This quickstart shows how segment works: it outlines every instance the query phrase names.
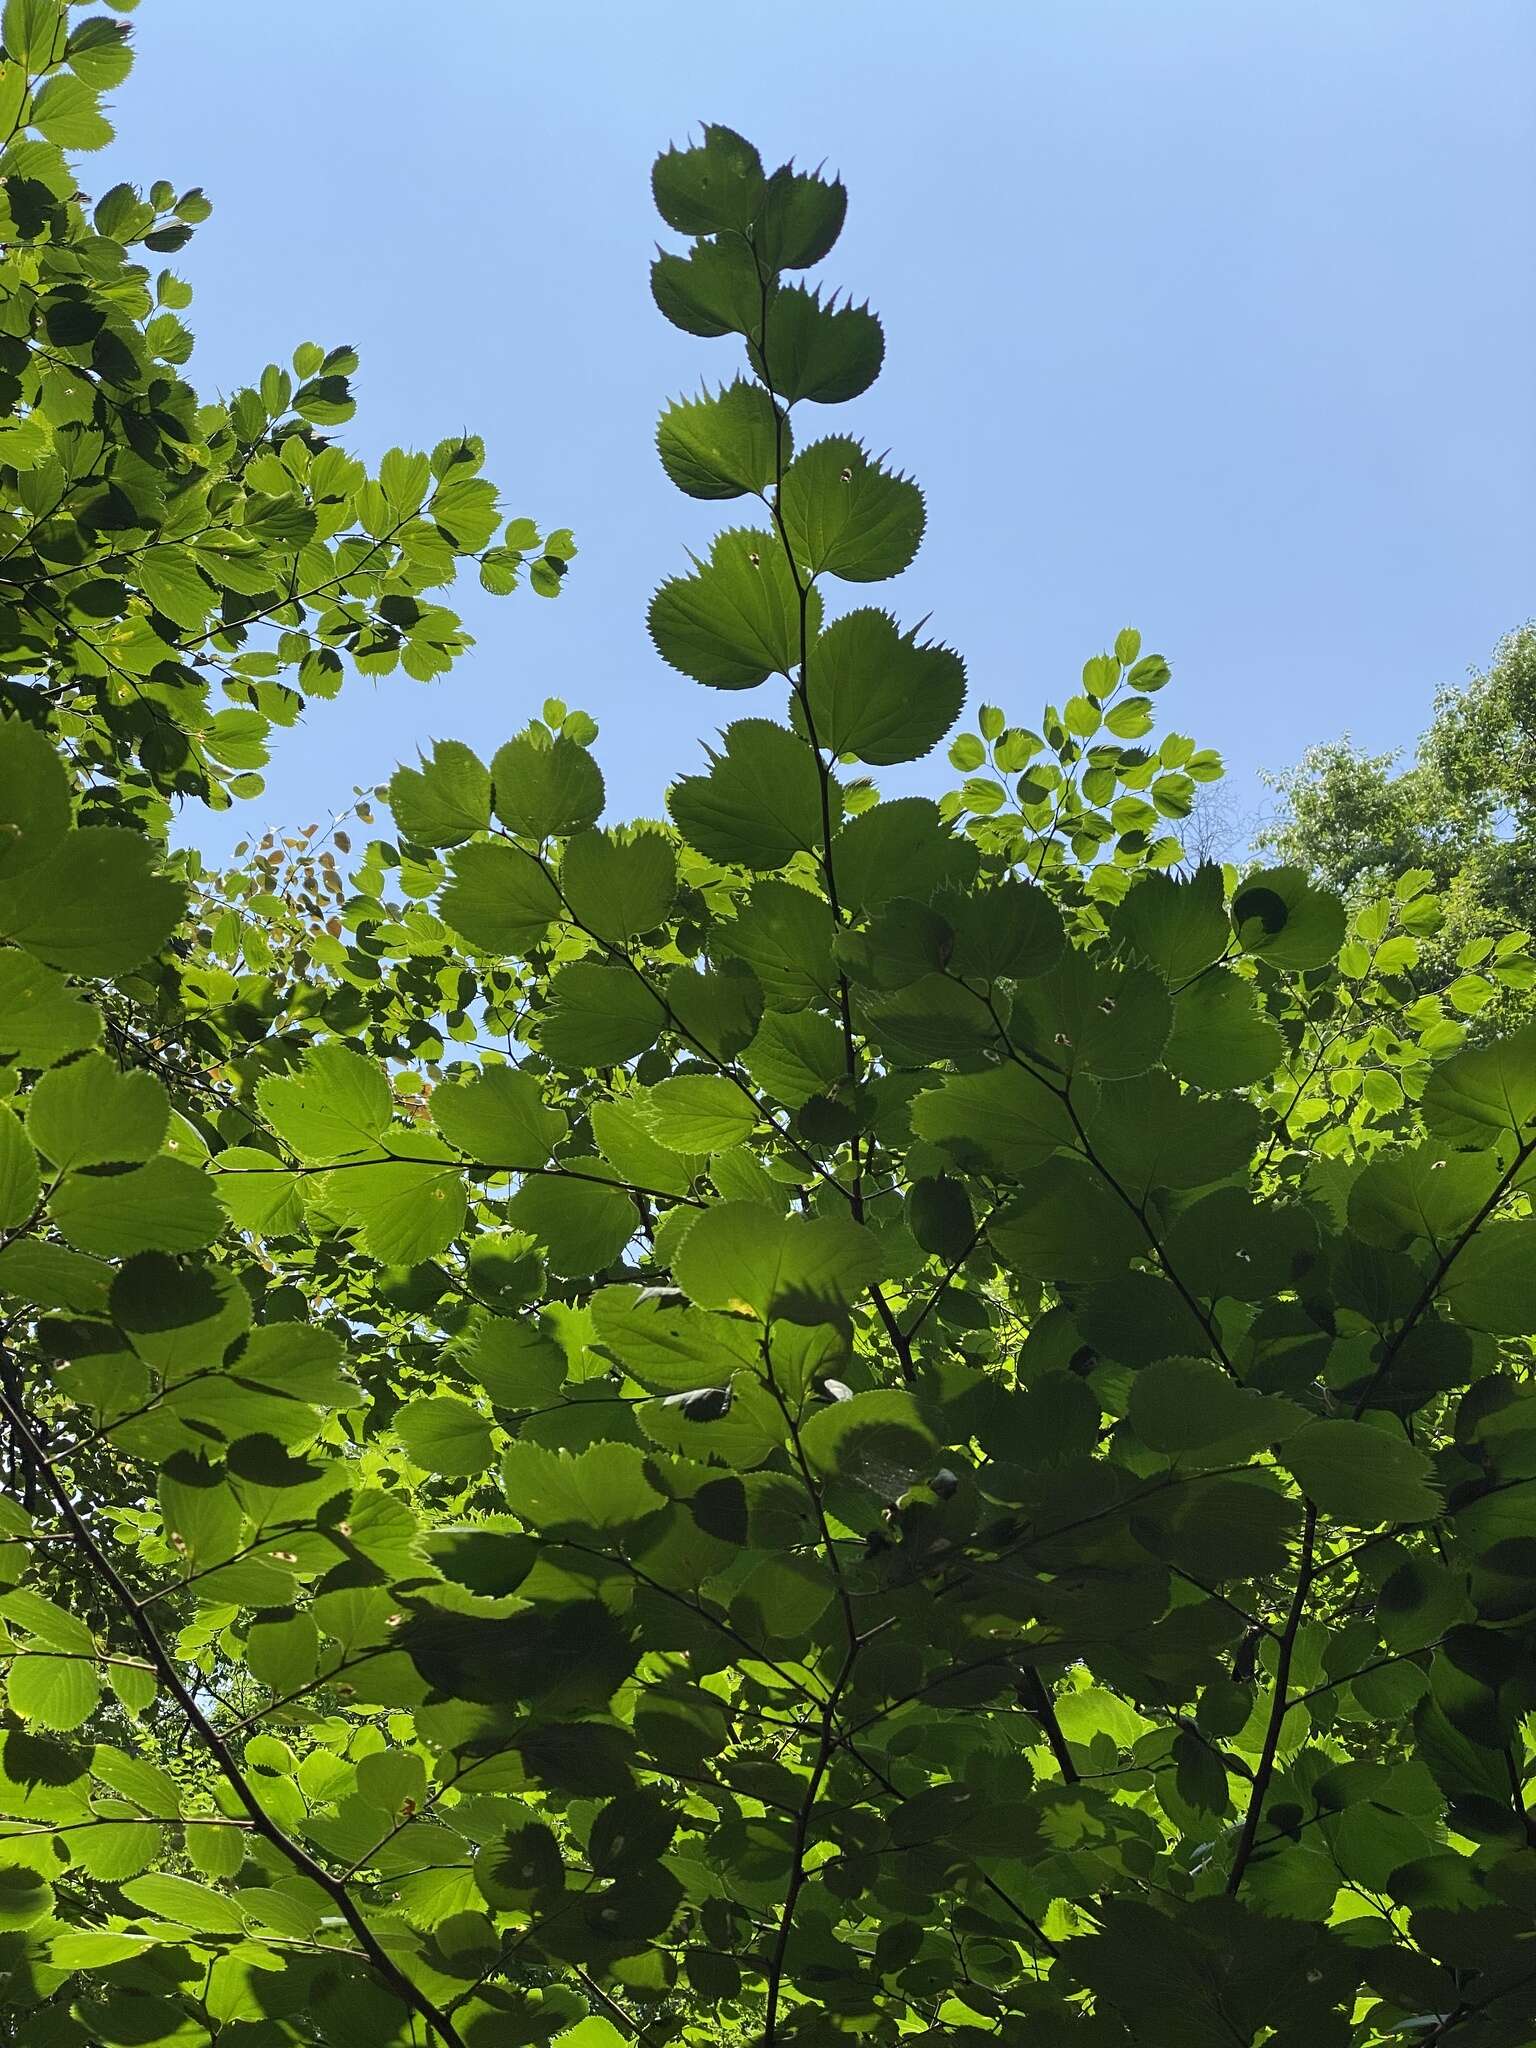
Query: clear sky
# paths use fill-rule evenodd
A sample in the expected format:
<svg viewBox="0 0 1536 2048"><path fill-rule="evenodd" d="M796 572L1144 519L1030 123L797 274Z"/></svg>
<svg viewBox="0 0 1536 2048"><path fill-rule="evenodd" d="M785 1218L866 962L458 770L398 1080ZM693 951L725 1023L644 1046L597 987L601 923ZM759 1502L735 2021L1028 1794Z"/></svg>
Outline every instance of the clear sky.
<svg viewBox="0 0 1536 2048"><path fill-rule="evenodd" d="M1536 153L1536 5L1522 0L755 0L145 0L135 17L140 63L117 99L118 144L87 175L203 184L217 210L178 263L195 285L196 381L229 390L307 337L361 349L354 446L371 455L469 427L484 435L509 511L574 527L582 551L562 600L466 598L479 645L445 684L355 683L280 741L265 797L225 824L188 820L212 851L255 822L306 823L441 734L493 749L553 693L595 713L613 816L657 813L668 774L694 764L697 739L770 695L708 693L662 668L643 627L649 590L721 521L672 490L651 438L664 399L735 370L737 349L670 329L649 301L651 157L701 118L737 126L775 161L828 162L850 185L849 224L823 275L871 301L887 326L887 369L865 400L812 413L803 431L855 431L913 473L928 492L929 536L913 570L877 594L963 651L976 695L1028 722L1126 622L1174 664L1164 715L1228 756L1242 815L1263 802L1256 773L1343 729L1374 747L1411 741L1440 683L1457 680L1536 605L1533 593L1536 290L1530 180Z"/></svg>

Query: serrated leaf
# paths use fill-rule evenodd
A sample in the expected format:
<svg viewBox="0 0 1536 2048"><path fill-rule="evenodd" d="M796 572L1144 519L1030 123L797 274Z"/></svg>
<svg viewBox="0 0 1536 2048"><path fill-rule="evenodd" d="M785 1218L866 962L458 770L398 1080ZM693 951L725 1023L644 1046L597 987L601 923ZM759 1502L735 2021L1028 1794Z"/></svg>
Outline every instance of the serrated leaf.
<svg viewBox="0 0 1536 2048"><path fill-rule="evenodd" d="M750 247L736 236L697 241L687 255L660 253L651 267L651 289L657 307L670 322L691 335L713 339L727 333L756 334L761 323L765 289Z"/></svg>
<svg viewBox="0 0 1536 2048"><path fill-rule="evenodd" d="M780 403L789 404L804 400L820 403L840 403L861 395L878 376L884 356L884 337L880 322L868 307L822 299L820 292L797 285L780 288L768 302L761 347L749 343L749 359Z"/></svg>
<svg viewBox="0 0 1536 2048"><path fill-rule="evenodd" d="M8 1106L0 1104L0 1229L11 1230L25 1224L33 1214L41 1195L41 1183L35 1151L20 1121Z"/></svg>
<svg viewBox="0 0 1536 2048"><path fill-rule="evenodd" d="M354 1157L378 1156L391 1121L393 1100L387 1076L379 1063L341 1044L331 1043L310 1047L295 1075L267 1077L258 1088L258 1103L271 1127L302 1161L324 1165Z"/></svg>
<svg viewBox="0 0 1536 2048"><path fill-rule="evenodd" d="M28 1132L33 1142L58 1170L105 1165L139 1164L153 1156L165 1140L169 1118L169 1100L162 1082L143 1071L124 1072L102 1052L92 1051L41 1076L28 1103Z"/></svg>
<svg viewBox="0 0 1536 2048"><path fill-rule="evenodd" d="M784 867L797 853L818 848L822 834L821 787L815 761L806 744L786 727L765 719L746 719L733 722L723 733L724 753L707 748L711 764L708 775L681 777L668 792L668 808L684 840L708 859L761 872Z"/></svg>
<svg viewBox="0 0 1536 2048"><path fill-rule="evenodd" d="M1213 1361L1193 1358L1170 1358L1153 1363L1137 1374L1131 1385L1129 1418L1138 1435L1154 1450L1175 1455L1219 1448L1223 1462L1233 1462L1292 1435L1307 1422L1306 1412L1288 1400L1239 1386Z"/></svg>
<svg viewBox="0 0 1536 2048"><path fill-rule="evenodd" d="M523 1440L510 1445L503 1459L502 1476L508 1504L520 1519L538 1528L576 1527L590 1531L624 1528L663 1507L664 1498L647 1477L644 1454L634 1446L618 1443L596 1443L576 1457Z"/></svg>
<svg viewBox="0 0 1536 2048"><path fill-rule="evenodd" d="M589 750L562 736L549 741L523 735L499 748L491 764L492 802L496 815L515 832L537 840L580 832L595 824L604 804L604 786L601 772Z"/></svg>
<svg viewBox="0 0 1536 2048"><path fill-rule="evenodd" d="M777 1317L796 1322L824 1323L846 1312L866 1286L879 1277L884 1263L877 1238L845 1217L789 1218L752 1203L736 1201L708 1209L691 1225L672 1263L677 1284L701 1307L750 1313L765 1321Z"/></svg>
<svg viewBox="0 0 1536 2048"><path fill-rule="evenodd" d="M771 174L759 205L752 238L759 260L774 270L807 268L823 260L835 244L845 219L847 194L840 179L825 180L818 174L798 172L788 163Z"/></svg>
<svg viewBox="0 0 1536 2048"><path fill-rule="evenodd" d="M644 1100L650 1127L658 1141L673 1151L691 1154L713 1154L745 1141L758 1122L758 1112L749 1094L720 1074L683 1074L664 1080L647 1090Z"/></svg>
<svg viewBox="0 0 1536 2048"><path fill-rule="evenodd" d="M755 1360L751 1328L732 1318L710 1315L686 1302L673 1292L614 1286L601 1289L592 1299L593 1324L599 1344L630 1376L651 1389L666 1394L723 1386Z"/></svg>
<svg viewBox="0 0 1536 2048"><path fill-rule="evenodd" d="M1285 1040L1279 1028L1261 1011L1253 988L1235 974L1222 970L1202 974L1174 997L1172 1026L1164 1054L1165 1065L1184 1080L1202 1088L1219 1089L1248 1086L1271 1075L1285 1057Z"/></svg>
<svg viewBox="0 0 1536 2048"><path fill-rule="evenodd" d="M638 1220L632 1200L621 1190L583 1180L541 1177L527 1179L507 1206L507 1221L515 1228L529 1233L547 1251L550 1269L557 1274L580 1278L603 1270L617 1259L637 1229Z"/></svg>
<svg viewBox="0 0 1536 2048"><path fill-rule="evenodd" d="M716 393L673 402L662 415L657 432L658 452L667 475L680 490L697 499L718 500L764 491L774 481L780 465L789 463L793 445L791 427L761 385L739 378Z"/></svg>
<svg viewBox="0 0 1536 2048"><path fill-rule="evenodd" d="M1441 1511L1441 1497L1432 1483L1429 1464L1423 1453L1395 1430L1383 1429L1362 1421L1324 1420L1311 1422L1287 1441L1279 1457L1301 1488L1324 1513L1348 1525L1369 1528L1384 1523L1411 1523L1431 1520Z"/></svg>
<svg viewBox="0 0 1536 2048"><path fill-rule="evenodd" d="M89 977L121 974L137 966L169 938L186 904L182 884L157 871L156 847L141 835L119 827L93 826L70 830L46 858L0 884L0 933L49 967Z"/></svg>
<svg viewBox="0 0 1536 2048"><path fill-rule="evenodd" d="M1228 946L1232 931L1224 908L1222 872L1217 866L1205 864L1186 880L1155 873L1141 878L1116 907L1110 921L1111 938L1130 954L1152 966L1175 989L1218 960Z"/></svg>
<svg viewBox="0 0 1536 2048"><path fill-rule="evenodd" d="M663 583L652 600L649 616L650 633L662 658L683 673L713 688L734 689L752 688L774 673L789 674L801 660L803 603L776 535L749 529L731 529L715 537L708 562L695 559L695 573ZM804 599L804 633L808 642L820 628L820 596L812 589Z"/></svg>
<svg viewBox="0 0 1536 2048"><path fill-rule="evenodd" d="M13 716L0 723L0 882L38 865L60 846L71 825L70 783L63 761L45 733Z"/></svg>
<svg viewBox="0 0 1536 2048"><path fill-rule="evenodd" d="M938 643L919 643L913 634L903 634L888 613L868 607L850 612L833 622L816 640L807 665L807 686L817 742L834 754L847 754L876 766L918 759L929 752L952 726L965 698L965 668L958 654Z"/></svg>
<svg viewBox="0 0 1536 2048"><path fill-rule="evenodd" d="M776 503L788 541L801 570L812 575L830 573L848 581L869 582L896 576L910 564L921 542L925 518L922 493L910 479L886 470L857 440L833 436L808 446L786 469Z"/></svg>
<svg viewBox="0 0 1536 2048"><path fill-rule="evenodd" d="M545 1165L568 1129L564 1115L544 1104L541 1084L535 1075L503 1066L487 1066L468 1081L440 1086L433 1093L430 1104L433 1120L441 1134L467 1157L482 1164L511 1168L536 1168Z"/></svg>
<svg viewBox="0 0 1536 2048"><path fill-rule="evenodd" d="M751 225L766 183L760 157L752 143L723 125L704 124L702 143L683 150L670 148L656 159L652 174L652 188L657 208L670 227L692 235L744 230Z"/></svg>
<svg viewBox="0 0 1536 2048"><path fill-rule="evenodd" d="M110 1257L127 1257L142 1251L188 1252L212 1243L226 1226L226 1213L206 1175L196 1166L162 1155L129 1172L102 1177L84 1173L68 1174L50 1200L50 1214L62 1237L79 1251Z"/></svg>
<svg viewBox="0 0 1536 2048"><path fill-rule="evenodd" d="M1322 966L1335 957L1345 937L1346 915L1339 897L1312 884L1298 868L1282 867L1251 872L1241 881L1231 903L1231 922L1240 947L1278 968L1296 971Z"/></svg>
<svg viewBox="0 0 1536 2048"><path fill-rule="evenodd" d="M389 802L403 834L418 845L435 848L456 846L489 828L491 812L491 773L472 750L458 741L436 741L430 761L423 757L420 768L398 767L389 785Z"/></svg>
<svg viewBox="0 0 1536 2048"><path fill-rule="evenodd" d="M658 1037L666 1019L662 1006L640 975L624 967L576 960L557 971L548 985L550 1005L540 1025L539 1044L546 1057L562 1070L576 1072L586 1068L620 1064L643 1053Z"/></svg>
<svg viewBox="0 0 1536 2048"><path fill-rule="evenodd" d="M503 843L482 843L461 847L450 862L450 880L438 904L443 921L477 950L491 955L518 957L540 943L563 910L555 885L537 861L523 849Z"/></svg>
<svg viewBox="0 0 1536 2048"><path fill-rule="evenodd" d="M847 1069L847 1056L842 1031L832 1019L813 1011L788 1012L774 1011L765 1016L759 1030L742 1054L742 1061L757 1086L778 1101L796 1109L843 1078Z"/></svg>
<svg viewBox="0 0 1536 2048"><path fill-rule="evenodd" d="M100 1013L84 1000L70 993L66 981L24 952L12 950L0 954L0 1063L40 1069L96 1043L103 1029Z"/></svg>
<svg viewBox="0 0 1536 2048"><path fill-rule="evenodd" d="M469 1404L450 1395L421 1397L404 1405L396 1415L394 1425L413 1461L427 1471L450 1476L469 1476L488 1470L492 1460L493 1434L490 1422Z"/></svg>
<svg viewBox="0 0 1536 2048"><path fill-rule="evenodd" d="M663 924L671 909L677 892L677 863L673 846L662 832L638 828L629 831L583 832L568 841L561 862L560 887L573 917L587 930L605 939L624 943Z"/></svg>
<svg viewBox="0 0 1536 2048"><path fill-rule="evenodd" d="M466 1215L466 1196L459 1164L444 1151L442 1160L411 1158L337 1168L324 1178L323 1202L344 1223L359 1230L364 1250L384 1265L410 1265L444 1251L462 1231ZM424 1151L428 1141L418 1140L417 1145Z"/></svg>

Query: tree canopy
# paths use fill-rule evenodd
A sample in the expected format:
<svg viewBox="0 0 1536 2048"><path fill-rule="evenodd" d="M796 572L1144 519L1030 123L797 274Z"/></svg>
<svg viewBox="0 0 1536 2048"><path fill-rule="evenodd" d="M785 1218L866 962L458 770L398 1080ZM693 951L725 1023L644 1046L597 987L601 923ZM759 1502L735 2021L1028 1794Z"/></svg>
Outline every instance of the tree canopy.
<svg viewBox="0 0 1536 2048"><path fill-rule="evenodd" d="M1458 967L1487 959L1489 941L1536 925L1536 624L1527 624L1502 640L1486 670L1437 696L1434 715L1407 767L1396 753L1370 754L1345 739L1312 746L1293 769L1270 778L1281 797L1281 810L1259 835L1259 845L1276 858L1297 862L1346 895L1377 888L1411 868L1425 869L1446 904L1446 920L1424 963L1424 976L1450 980ZM1513 997L1495 1014L1505 1022Z"/></svg>
<svg viewBox="0 0 1536 2048"><path fill-rule="evenodd" d="M884 333L869 306L803 279L837 244L846 192L716 125L656 161L659 311L726 356L725 377L662 412L659 458L687 495L751 507L657 589L647 623L661 657L711 691L754 692L651 821L608 823L594 720L554 698L487 759L444 739L335 830L265 836L226 874L166 849L171 806L253 795L269 730L357 673L435 677L465 644L439 593L469 560L489 587L558 590L571 538L502 516L472 438L361 466L329 434L350 412L351 351L306 347L225 403L201 404L183 378L185 286L140 259L178 248L207 206L161 186L85 199L68 155L107 139L98 99L128 68L123 26L43 0L5 5L4 705L0 705L0 1408L9 1490L0 1513L0 2013L17 2048L384 2048L840 2043L1521 2048L1536 2002L1532 1715L1536 1708L1536 1027L1471 1044L1461 1001L1410 985L1445 910L1421 869L1347 903L1296 866L1189 868L1176 832L1217 757L1155 722L1170 666L1126 628L1032 728L966 698L962 656L854 589L898 576L923 538L919 485L821 417L878 376ZM947 744L959 781L940 799L881 792L874 780ZM1509 934L1468 971L1497 993L1524 971Z"/></svg>

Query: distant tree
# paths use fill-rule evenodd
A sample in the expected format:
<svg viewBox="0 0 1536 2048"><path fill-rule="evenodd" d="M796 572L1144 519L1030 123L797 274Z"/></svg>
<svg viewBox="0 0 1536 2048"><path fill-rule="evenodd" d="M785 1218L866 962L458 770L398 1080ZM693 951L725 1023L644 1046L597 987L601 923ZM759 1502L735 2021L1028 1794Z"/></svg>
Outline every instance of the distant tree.
<svg viewBox="0 0 1536 2048"><path fill-rule="evenodd" d="M1408 869L1427 869L1445 910L1445 923L1433 943L1425 946L1419 971L1427 986L1456 971L1467 949L1536 924L1536 622L1529 622L1500 642L1486 671L1438 694L1432 719L1408 766L1397 753L1368 754L1347 737L1309 747L1295 767L1266 779L1281 796L1280 813L1258 836L1258 847L1279 860L1297 863L1354 899L1373 892Z"/></svg>

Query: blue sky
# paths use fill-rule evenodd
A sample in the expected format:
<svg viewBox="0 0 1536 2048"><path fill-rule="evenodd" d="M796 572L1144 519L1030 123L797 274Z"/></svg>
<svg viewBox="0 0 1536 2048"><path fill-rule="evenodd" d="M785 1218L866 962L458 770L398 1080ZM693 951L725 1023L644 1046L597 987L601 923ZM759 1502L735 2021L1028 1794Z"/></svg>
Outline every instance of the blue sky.
<svg viewBox="0 0 1536 2048"><path fill-rule="evenodd" d="M134 18L140 59L115 108L120 140L89 175L203 184L217 210L178 263L196 286L194 378L229 390L308 337L362 351L353 445L370 456L468 427L483 434L509 511L575 527L582 551L561 601L465 599L480 644L445 684L356 683L281 740L264 797L228 821L187 820L211 852L254 823L307 823L441 734L493 748L554 693L598 717L612 815L656 814L668 776L695 763L697 739L770 697L709 693L662 668L643 628L648 592L722 521L666 483L651 441L663 401L736 369L735 345L686 338L651 307L649 161L700 118L737 126L773 161L828 161L850 184L849 226L822 274L871 302L887 326L887 369L865 400L812 412L802 431L855 431L913 473L928 492L929 536L913 570L878 595L964 652L973 691L1028 722L1126 622L1173 661L1164 717L1227 754L1240 818L1263 803L1256 773L1343 729L1374 747L1411 742L1440 683L1457 680L1532 609L1536 395L1528 358L1536 308L1528 175L1536 152L1536 9L1523 0L779 0L567 0L541 8L497 0L263 0L260 9L196 0L146 0ZM934 766L888 777L934 785Z"/></svg>

